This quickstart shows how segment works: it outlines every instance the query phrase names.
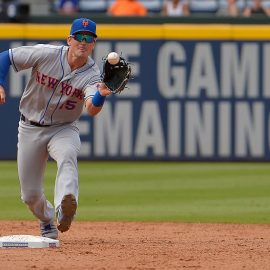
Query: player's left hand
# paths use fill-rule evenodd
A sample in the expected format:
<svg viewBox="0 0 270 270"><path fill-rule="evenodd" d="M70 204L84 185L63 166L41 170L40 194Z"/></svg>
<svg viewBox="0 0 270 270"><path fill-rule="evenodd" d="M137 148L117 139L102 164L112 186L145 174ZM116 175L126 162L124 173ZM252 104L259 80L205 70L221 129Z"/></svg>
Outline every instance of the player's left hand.
<svg viewBox="0 0 270 270"><path fill-rule="evenodd" d="M107 86L102 82L98 84L98 89L99 91L102 96L108 96L112 94L112 92L109 88L108 90Z"/></svg>
<svg viewBox="0 0 270 270"><path fill-rule="evenodd" d="M5 103L6 101L6 96L4 88L0 85L0 105Z"/></svg>

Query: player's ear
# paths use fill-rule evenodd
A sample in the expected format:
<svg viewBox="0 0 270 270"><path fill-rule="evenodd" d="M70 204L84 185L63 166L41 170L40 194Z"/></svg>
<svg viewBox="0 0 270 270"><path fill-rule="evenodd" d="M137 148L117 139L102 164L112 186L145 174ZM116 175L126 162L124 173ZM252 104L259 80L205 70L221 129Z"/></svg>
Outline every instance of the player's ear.
<svg viewBox="0 0 270 270"><path fill-rule="evenodd" d="M95 47L96 43L96 39L95 37L93 44L93 50Z"/></svg>
<svg viewBox="0 0 270 270"><path fill-rule="evenodd" d="M67 45L70 46L71 44L71 38L73 37L69 36L67 38Z"/></svg>

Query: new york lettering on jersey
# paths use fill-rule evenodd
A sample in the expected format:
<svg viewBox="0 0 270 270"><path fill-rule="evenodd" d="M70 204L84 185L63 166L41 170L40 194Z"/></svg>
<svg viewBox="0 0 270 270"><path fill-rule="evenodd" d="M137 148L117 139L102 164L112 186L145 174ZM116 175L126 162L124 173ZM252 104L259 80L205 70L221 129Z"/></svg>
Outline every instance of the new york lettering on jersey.
<svg viewBox="0 0 270 270"><path fill-rule="evenodd" d="M61 87L60 94L63 95L69 96L71 97L75 97L79 99L79 100L83 100L84 98L84 94L82 90L74 87L72 85L65 82L61 82L57 79L50 76L37 71L36 74L36 82L47 87L48 88L53 90L56 89L60 82L60 89Z"/></svg>

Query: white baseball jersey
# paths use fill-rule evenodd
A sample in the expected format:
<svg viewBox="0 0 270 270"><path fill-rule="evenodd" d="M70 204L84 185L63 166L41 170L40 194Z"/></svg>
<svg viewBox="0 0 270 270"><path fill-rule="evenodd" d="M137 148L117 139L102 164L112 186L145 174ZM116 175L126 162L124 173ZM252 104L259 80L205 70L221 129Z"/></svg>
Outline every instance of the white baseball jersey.
<svg viewBox="0 0 270 270"><path fill-rule="evenodd" d="M83 109L84 101L95 94L97 90L97 84L100 80L100 71L93 59L89 57L87 63L81 68L71 71L70 67L67 61L68 46L60 46L39 44L34 46L23 46L9 50L10 60L15 71L32 68L31 77L23 93L20 103L20 112L29 120L45 125L51 125L67 123L71 123L79 118Z"/></svg>

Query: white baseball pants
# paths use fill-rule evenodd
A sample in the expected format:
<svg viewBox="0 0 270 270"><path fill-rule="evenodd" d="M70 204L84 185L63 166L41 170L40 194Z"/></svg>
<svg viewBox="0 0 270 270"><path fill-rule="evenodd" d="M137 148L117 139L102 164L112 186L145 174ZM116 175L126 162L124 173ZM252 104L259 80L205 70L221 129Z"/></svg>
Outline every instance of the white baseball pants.
<svg viewBox="0 0 270 270"><path fill-rule="evenodd" d="M78 173L77 158L81 144L78 129L74 123L57 126L43 127L32 126L20 121L18 131L18 149L17 156L18 170L21 192L21 197L35 216L41 221L48 222L53 220L55 211L60 204L63 197L68 194L73 194L76 198L78 203ZM49 156L57 162L57 172L55 184L54 199L54 207L46 198L44 192L44 174L47 161Z"/></svg>

